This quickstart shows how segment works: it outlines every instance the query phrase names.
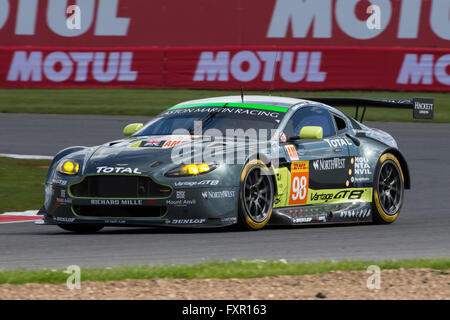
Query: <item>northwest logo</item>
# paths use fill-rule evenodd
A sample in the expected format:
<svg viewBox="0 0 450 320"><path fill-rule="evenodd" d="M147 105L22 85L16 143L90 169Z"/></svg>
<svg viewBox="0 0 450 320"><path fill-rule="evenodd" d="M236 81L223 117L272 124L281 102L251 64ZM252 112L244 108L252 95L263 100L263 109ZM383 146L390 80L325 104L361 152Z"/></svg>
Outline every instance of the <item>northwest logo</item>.
<svg viewBox="0 0 450 320"><path fill-rule="evenodd" d="M226 190L222 191L215 191L217 192L208 191L202 192L202 197L206 199L211 198L209 199L226 198L234 198L235 196L235 191L229 191Z"/></svg>
<svg viewBox="0 0 450 320"><path fill-rule="evenodd" d="M345 167L345 159L337 158L333 158L335 159L323 160L317 160L313 162L313 166L315 170L325 170L344 169Z"/></svg>

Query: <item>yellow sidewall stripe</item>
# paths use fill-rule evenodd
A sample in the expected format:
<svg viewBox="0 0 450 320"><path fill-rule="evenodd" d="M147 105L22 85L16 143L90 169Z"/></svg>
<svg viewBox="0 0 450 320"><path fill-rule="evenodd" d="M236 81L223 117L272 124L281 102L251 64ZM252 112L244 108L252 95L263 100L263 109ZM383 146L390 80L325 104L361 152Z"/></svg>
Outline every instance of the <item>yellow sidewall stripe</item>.
<svg viewBox="0 0 450 320"><path fill-rule="evenodd" d="M260 229L264 227L267 224L271 217L272 213L273 210L271 209L267 217L264 221L260 222L259 223L254 221L246 214L246 216L245 220L248 226L249 226L253 229ZM270 170L267 167L262 161L258 160L251 160L244 169L241 175L241 182L243 183L245 179L245 177L248 171L252 168L256 166L259 166L268 171ZM245 206L242 202L243 208L243 210L245 210ZM243 199L240 200L243 202Z"/></svg>
<svg viewBox="0 0 450 320"><path fill-rule="evenodd" d="M377 190L374 190L374 198L377 210L381 218L386 222L392 222L396 220L399 214L398 210L394 215L390 215L386 214L382 207L379 199L378 192ZM404 176L401 167L400 163L394 155L390 153L386 153L381 156L380 159L381 164L385 162L387 160L391 160L397 165L402 177L402 183L404 183Z"/></svg>

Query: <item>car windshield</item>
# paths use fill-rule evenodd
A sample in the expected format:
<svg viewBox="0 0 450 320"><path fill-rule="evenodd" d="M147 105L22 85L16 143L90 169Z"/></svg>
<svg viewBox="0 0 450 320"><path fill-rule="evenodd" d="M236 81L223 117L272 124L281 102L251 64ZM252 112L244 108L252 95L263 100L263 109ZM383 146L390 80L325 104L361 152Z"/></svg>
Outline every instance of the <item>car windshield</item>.
<svg viewBox="0 0 450 320"><path fill-rule="evenodd" d="M137 136L160 135L168 135L172 134L177 130L184 130L193 134L202 133L200 134L214 135L214 131L208 129L216 129L216 132L222 135L226 135L226 129L236 130L241 129L245 131L249 129L253 129L257 130L264 129L269 130L277 128L286 111L282 108L263 106L259 106L266 109L259 109L256 107L235 107L222 106L218 107L183 107L179 108L175 107L163 113L145 125L146 126L134 135ZM194 131L194 124L198 127ZM197 125L201 124L201 129Z"/></svg>

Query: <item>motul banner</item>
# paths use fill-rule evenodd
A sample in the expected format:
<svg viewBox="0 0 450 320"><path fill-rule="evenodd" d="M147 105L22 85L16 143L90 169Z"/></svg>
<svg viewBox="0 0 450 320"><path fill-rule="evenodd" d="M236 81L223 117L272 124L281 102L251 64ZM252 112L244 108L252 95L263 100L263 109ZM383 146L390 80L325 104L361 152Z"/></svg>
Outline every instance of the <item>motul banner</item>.
<svg viewBox="0 0 450 320"><path fill-rule="evenodd" d="M450 48L450 0L225 0L194 0L184 1L160 0L0 0L0 46L59 46L63 47L162 46L353 46L389 47L394 46L409 47ZM80 10L80 28L71 29L67 27L67 7L74 4L78 5ZM379 24L370 29L366 23L373 13L368 13L371 4L377 7L375 20L379 20Z"/></svg>
<svg viewBox="0 0 450 320"><path fill-rule="evenodd" d="M196 47L164 48L142 47L113 48L103 47L89 48L79 47L0 47L0 87L123 87L168 88L260 89L281 89L304 90L329 89L380 89L415 91L450 91L450 49L378 48L346 47L296 47L290 46L276 47L252 47Z"/></svg>

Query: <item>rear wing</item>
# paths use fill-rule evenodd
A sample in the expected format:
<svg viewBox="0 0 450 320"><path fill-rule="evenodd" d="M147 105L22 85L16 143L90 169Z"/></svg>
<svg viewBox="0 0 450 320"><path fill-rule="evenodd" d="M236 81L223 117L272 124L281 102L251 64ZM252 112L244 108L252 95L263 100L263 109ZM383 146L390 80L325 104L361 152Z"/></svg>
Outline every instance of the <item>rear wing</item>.
<svg viewBox="0 0 450 320"><path fill-rule="evenodd" d="M361 98L323 98L317 97L315 98L301 98L308 100L326 104L335 107L356 107L355 119L363 123L365 113L367 107L401 109L413 109L413 119L433 119L434 115L434 98L414 98L410 99L400 98L385 98L381 99ZM363 108L360 120L358 120L359 112L359 108Z"/></svg>

